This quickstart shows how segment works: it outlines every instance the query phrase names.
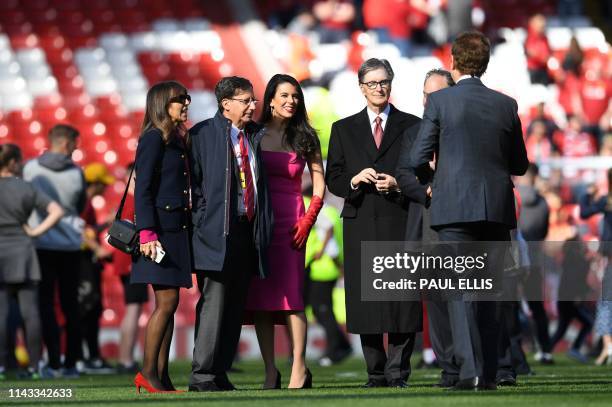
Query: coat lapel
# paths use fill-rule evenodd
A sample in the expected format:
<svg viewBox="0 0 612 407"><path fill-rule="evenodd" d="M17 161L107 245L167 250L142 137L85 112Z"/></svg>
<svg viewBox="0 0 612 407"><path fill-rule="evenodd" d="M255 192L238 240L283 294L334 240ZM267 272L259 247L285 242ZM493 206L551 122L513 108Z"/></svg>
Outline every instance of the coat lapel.
<svg viewBox="0 0 612 407"><path fill-rule="evenodd" d="M397 109L391 104L388 120L384 130L383 137L380 148L377 151L376 157L378 158L382 156L402 133L404 129L402 128Z"/></svg>
<svg viewBox="0 0 612 407"><path fill-rule="evenodd" d="M355 140L365 151L371 162L375 161L378 154L378 150L376 146L372 132L372 128L369 119L366 108L356 116L354 124Z"/></svg>

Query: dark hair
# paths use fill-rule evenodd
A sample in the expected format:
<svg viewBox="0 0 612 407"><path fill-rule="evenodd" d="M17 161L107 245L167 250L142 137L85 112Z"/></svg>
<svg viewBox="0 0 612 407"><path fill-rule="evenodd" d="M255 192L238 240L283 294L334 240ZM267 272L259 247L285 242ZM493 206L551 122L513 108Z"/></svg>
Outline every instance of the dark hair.
<svg viewBox="0 0 612 407"><path fill-rule="evenodd" d="M8 166L11 161L14 160L18 162L22 161L22 154L21 149L17 145L9 143L0 144L0 168L4 168Z"/></svg>
<svg viewBox="0 0 612 407"><path fill-rule="evenodd" d="M295 87L299 96L299 102L296 107L296 112L290 120L285 131L285 138L283 142L299 155L304 158L311 157L317 150L319 146L319 141L316 132L309 122L304 100L303 92L301 87L297 80L291 76L283 74L276 74L271 78L266 87L264 94L263 109L260 118L260 122L264 124L269 123L272 119L272 110L270 104L276 93L278 86L284 83L289 83Z"/></svg>
<svg viewBox="0 0 612 407"><path fill-rule="evenodd" d="M130 172L135 166L135 162L133 161L129 163L128 163L126 167L126 171Z"/></svg>
<svg viewBox="0 0 612 407"><path fill-rule="evenodd" d="M443 69L437 68L429 70L425 76L424 85L430 77L435 75L444 77L446 79L447 83L448 86L451 87L455 85L455 83L449 71Z"/></svg>
<svg viewBox="0 0 612 407"><path fill-rule="evenodd" d="M385 70L388 76L388 79L392 81L394 78L394 73L388 60L384 59L370 58L362 63L358 71L358 79L359 83L362 83L365 76L368 72L379 69L381 68Z"/></svg>
<svg viewBox="0 0 612 407"><path fill-rule="evenodd" d="M608 174L607 172L608 180L608 194L611 195L612 195L612 167L608 169Z"/></svg>
<svg viewBox="0 0 612 407"><path fill-rule="evenodd" d="M222 78L215 86L215 95L218 103L218 107L222 112L223 108L221 102L225 99L230 99L235 95L237 90L249 91L253 91L253 85L248 79L236 76Z"/></svg>
<svg viewBox="0 0 612 407"><path fill-rule="evenodd" d="M187 90L181 83L174 81L164 81L153 85L147 92L145 113L141 130L143 134L150 129L155 128L159 129L162 133L163 138L166 143L170 141L174 134L175 126L168 112L168 106L170 99L183 94L187 94ZM178 127L183 128L183 123Z"/></svg>
<svg viewBox="0 0 612 407"><path fill-rule="evenodd" d="M54 144L61 140L66 140L75 141L79 135L79 131L75 128L69 125L65 124L59 124L54 126L49 130L48 137L49 142L53 145Z"/></svg>
<svg viewBox="0 0 612 407"><path fill-rule="evenodd" d="M468 31L460 34L455 40L452 45L451 53L454 59L455 69L464 74L479 77L483 75L487 68L490 56L490 41L485 35L477 31Z"/></svg>

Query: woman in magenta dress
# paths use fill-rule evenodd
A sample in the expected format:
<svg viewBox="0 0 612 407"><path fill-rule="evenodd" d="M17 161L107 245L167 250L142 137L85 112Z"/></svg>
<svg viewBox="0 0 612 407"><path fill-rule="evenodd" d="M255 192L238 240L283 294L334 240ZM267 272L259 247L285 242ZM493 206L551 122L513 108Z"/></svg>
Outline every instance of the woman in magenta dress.
<svg viewBox="0 0 612 407"><path fill-rule="evenodd" d="M323 204L325 185L320 147L316 132L309 124L304 102L303 93L299 84L292 76L277 74L270 79L265 91L261 121L266 127L266 133L261 143L264 163L268 180L274 216L273 238L268 250L269 276L263 280L254 278L249 289L246 310L253 318L265 368L264 389L280 388L280 373L274 363L274 324L287 324L292 343L293 363L289 388L307 388L312 386L312 377L305 363L307 320L304 312L303 289L305 262L305 242ZM302 173L307 164L309 168L313 186L313 198L306 213L304 206L301 188Z"/></svg>

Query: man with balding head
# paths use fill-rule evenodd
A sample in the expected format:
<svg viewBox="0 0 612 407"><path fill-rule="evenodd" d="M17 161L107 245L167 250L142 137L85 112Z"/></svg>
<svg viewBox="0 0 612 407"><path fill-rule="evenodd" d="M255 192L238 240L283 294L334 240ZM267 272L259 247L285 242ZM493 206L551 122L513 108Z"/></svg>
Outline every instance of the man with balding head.
<svg viewBox="0 0 612 407"><path fill-rule="evenodd" d="M401 151L398 161L397 170L397 182L405 198L413 198L415 194L421 196L422 190L414 184L415 174L410 164L410 153L415 137L413 132L405 132L403 136ZM429 215L423 216L425 214L420 210L415 210L410 216L412 221L407 223L407 227L405 241L418 241L422 239L426 241L437 240L434 233L429 227ZM455 84L449 71L441 69L432 69L426 74L423 89L423 106L425 106L428 96L432 93ZM427 177L421 176L419 183L426 188L427 196L431 196L431 188L427 185L432 177L435 166L434 160L431 164L432 172ZM414 228L413 225L418 225L422 227Z"/></svg>
<svg viewBox="0 0 612 407"><path fill-rule="evenodd" d="M465 314L465 304L461 301L437 301L427 300L427 314L430 331L431 344L442 372L438 386L446 388L454 386L462 378L468 378L476 376L478 372L477 362L473 356L471 343L467 342L469 330L466 318L458 317ZM425 243L438 241L437 233L430 228L430 213L427 205L420 211L413 211L412 215L421 219L413 219L407 225L422 225L418 228L407 228L405 240L409 242L417 242L421 240ZM423 89L423 106L425 106L429 95L437 91L456 85L449 71L441 69L432 69L426 74ZM398 162L397 177L401 190L405 193L410 190L408 186L415 177L413 170L410 166L410 147L414 141L410 138L406 138L402 145L402 151ZM422 174L419 180L421 185L429 186L435 167L435 159L430 162L431 173L426 176ZM456 341L452 340L455 331ZM460 366L456 361L463 361ZM432 190L428 187L428 195Z"/></svg>

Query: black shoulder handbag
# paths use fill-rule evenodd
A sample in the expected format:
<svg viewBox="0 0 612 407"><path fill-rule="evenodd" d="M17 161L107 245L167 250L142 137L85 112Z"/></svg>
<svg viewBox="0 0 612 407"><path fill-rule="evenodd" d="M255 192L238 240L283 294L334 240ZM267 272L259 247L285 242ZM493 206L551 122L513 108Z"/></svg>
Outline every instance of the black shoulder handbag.
<svg viewBox="0 0 612 407"><path fill-rule="evenodd" d="M139 246L139 235L134 223L125 219L121 219L121 216L134 169L134 166L130 172L127 184L121 201L115 217L108 231L108 236L107 240L110 245L119 250L125 253L135 256L140 253Z"/></svg>

